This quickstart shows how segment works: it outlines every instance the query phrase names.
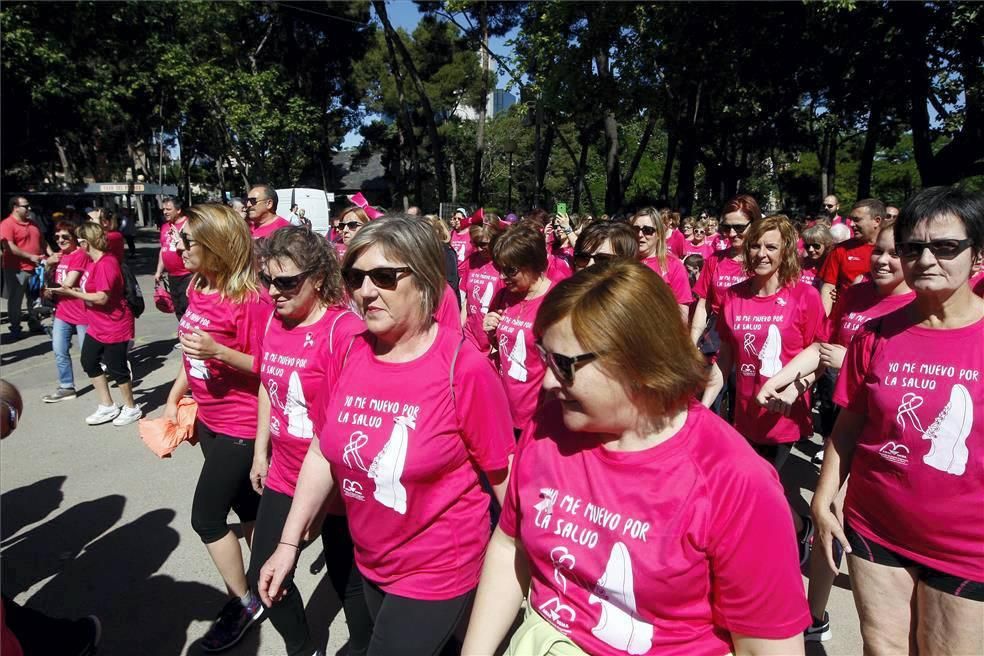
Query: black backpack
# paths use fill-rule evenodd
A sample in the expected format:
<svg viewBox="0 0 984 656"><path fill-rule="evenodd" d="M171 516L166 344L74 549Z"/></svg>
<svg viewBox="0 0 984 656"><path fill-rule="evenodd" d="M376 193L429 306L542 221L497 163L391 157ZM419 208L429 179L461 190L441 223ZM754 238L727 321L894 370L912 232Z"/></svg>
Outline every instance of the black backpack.
<svg viewBox="0 0 984 656"><path fill-rule="evenodd" d="M130 308L135 318L139 318L143 313L145 309L145 302L142 295L142 292L136 277L130 268L126 263L121 263L121 267L124 283L124 297L127 304Z"/></svg>

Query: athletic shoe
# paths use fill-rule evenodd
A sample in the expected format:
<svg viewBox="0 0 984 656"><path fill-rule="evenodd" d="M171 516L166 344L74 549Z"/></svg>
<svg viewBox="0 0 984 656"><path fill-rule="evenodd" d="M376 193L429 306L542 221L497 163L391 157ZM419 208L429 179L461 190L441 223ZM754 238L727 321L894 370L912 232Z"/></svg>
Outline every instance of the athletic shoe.
<svg viewBox="0 0 984 656"><path fill-rule="evenodd" d="M244 606L239 598L234 597L224 606L201 642L201 647L204 651L213 653L223 651L232 647L240 640L250 626L258 620L263 614L264 608L258 599L254 597L248 606Z"/></svg>
<svg viewBox="0 0 984 656"><path fill-rule="evenodd" d="M85 421L89 425L100 425L111 421L117 417L120 413L120 407L114 404L109 406L99 405L94 413L88 416Z"/></svg>
<svg viewBox="0 0 984 656"><path fill-rule="evenodd" d="M817 465L822 465L824 458L824 449L820 449L811 459L811 463Z"/></svg>
<svg viewBox="0 0 984 656"><path fill-rule="evenodd" d="M831 639L832 635L828 613L824 611L822 620L818 622L814 620L811 626L804 631L804 640L808 642L812 641L816 642L827 641Z"/></svg>
<svg viewBox="0 0 984 656"><path fill-rule="evenodd" d="M121 409L117 417L113 421L113 426L124 426L135 422L143 416L142 410L137 407L125 407L124 405Z"/></svg>
<svg viewBox="0 0 984 656"><path fill-rule="evenodd" d="M42 401L46 403L56 403L63 400L73 399L77 398L76 391L74 388L59 388L53 393L42 397Z"/></svg>
<svg viewBox="0 0 984 656"><path fill-rule="evenodd" d="M812 546L814 534L814 526L811 518L807 516L801 516L804 526L802 533L798 536L798 545L800 564L801 568L806 564L809 558Z"/></svg>

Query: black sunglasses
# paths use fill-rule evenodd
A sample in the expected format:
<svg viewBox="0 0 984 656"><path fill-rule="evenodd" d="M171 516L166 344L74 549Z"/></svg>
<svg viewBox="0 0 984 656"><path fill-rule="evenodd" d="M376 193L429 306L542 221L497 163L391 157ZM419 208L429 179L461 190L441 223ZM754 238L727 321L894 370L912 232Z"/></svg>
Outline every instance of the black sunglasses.
<svg viewBox="0 0 984 656"><path fill-rule="evenodd" d="M501 267L496 264L494 264L497 271L502 275L508 278L513 278L519 274L520 270L518 267L513 266L505 267Z"/></svg>
<svg viewBox="0 0 984 656"><path fill-rule="evenodd" d="M729 234L733 231L739 234L743 233L748 227L751 223L743 223L741 224L723 224L719 225L718 229L719 233L724 234Z"/></svg>
<svg viewBox="0 0 984 656"><path fill-rule="evenodd" d="M568 356L547 351L539 342L536 346L542 360L551 370L559 382L567 386L573 385L575 373L578 367L594 360L598 357L596 353L587 353L574 356Z"/></svg>
<svg viewBox="0 0 984 656"><path fill-rule="evenodd" d="M832 204L824 204L823 207L827 209L832 209L836 206Z"/></svg>
<svg viewBox="0 0 984 656"><path fill-rule="evenodd" d="M247 206L255 205L259 202L265 201L271 199L265 198L247 197L245 204Z"/></svg>
<svg viewBox="0 0 984 656"><path fill-rule="evenodd" d="M364 224L358 221L351 221L349 222L339 222L337 230L340 230L347 227L350 231L355 231Z"/></svg>
<svg viewBox="0 0 984 656"><path fill-rule="evenodd" d="M652 236L656 234L656 228L652 226L633 226L637 233L641 233L647 236Z"/></svg>
<svg viewBox="0 0 984 656"><path fill-rule="evenodd" d="M341 275L346 286L352 290L361 288L367 275L374 285L381 289L390 290L395 289L402 273L413 274L411 267L403 267L379 267L366 271L352 267L342 269Z"/></svg>
<svg viewBox="0 0 984 656"><path fill-rule="evenodd" d="M822 249L823 245L819 243L804 243L804 249L807 250L817 250Z"/></svg>
<svg viewBox="0 0 984 656"><path fill-rule="evenodd" d="M197 241L193 239L190 235L183 231L179 231L179 236L185 249L185 250L189 250Z"/></svg>
<svg viewBox="0 0 984 656"><path fill-rule="evenodd" d="M574 256L574 262L576 267L580 268L584 268L592 264L592 259L594 264L601 264L609 262L616 257L614 254L609 254L597 253L593 254L583 253L576 253Z"/></svg>
<svg viewBox="0 0 984 656"><path fill-rule="evenodd" d="M27 209L31 209L31 205L30 204L22 205L19 204L14 207L24 208Z"/></svg>
<svg viewBox="0 0 984 656"><path fill-rule="evenodd" d="M482 249L488 247L490 242L488 241L481 241L477 242L473 241L472 243L475 248L478 249Z"/></svg>
<svg viewBox="0 0 984 656"><path fill-rule="evenodd" d="M56 240L61 241L70 241L72 240L72 236L70 234L66 233L59 233L55 235Z"/></svg>
<svg viewBox="0 0 984 656"><path fill-rule="evenodd" d="M290 276L270 276L263 272L259 272L258 276L263 285L268 288L274 285L278 291L289 293L295 291L304 281L308 276L310 272L302 272L298 274Z"/></svg>
<svg viewBox="0 0 984 656"><path fill-rule="evenodd" d="M896 243L896 250L900 258L911 259L916 259L921 256L923 251L928 248L937 259L944 260L950 260L955 258L961 253L972 245L972 239L945 239L923 242L911 241Z"/></svg>

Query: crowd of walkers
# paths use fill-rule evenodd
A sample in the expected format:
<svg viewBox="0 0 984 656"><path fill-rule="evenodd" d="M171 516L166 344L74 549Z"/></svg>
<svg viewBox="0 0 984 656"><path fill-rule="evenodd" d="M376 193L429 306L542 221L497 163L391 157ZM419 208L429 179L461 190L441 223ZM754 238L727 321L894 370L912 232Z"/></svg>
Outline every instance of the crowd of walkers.
<svg viewBox="0 0 984 656"><path fill-rule="evenodd" d="M979 517L984 485L984 397L984 196L954 188L925 188L899 210L873 198L857 201L842 218L837 198L824 199L825 216L805 222L763 213L753 196L737 196L716 213L687 217L651 206L612 220L532 211L521 217L457 211L447 225L430 215L380 213L360 199L337 214L327 238L280 217L274 188L257 184L238 208L165 202L157 280L168 281L182 358L164 413L173 420L186 394L197 402L196 434L205 458L192 503L192 522L230 596L200 644L209 653L228 649L257 621L269 617L291 655L319 654L305 615L303 593L292 580L301 550L321 537L330 581L342 602L353 654L491 654L593 654L795 654L833 634L825 604L845 553L866 654L984 654L984 529ZM74 390L68 350L73 332L82 339L82 364L101 397L95 419L126 423L135 411L125 354L133 329L107 225L60 225L55 350L60 390ZM825 438L819 480L810 505L785 475L794 447L816 433ZM230 510L238 517L249 560L227 519ZM116 382L125 405L113 403L107 381Z"/></svg>

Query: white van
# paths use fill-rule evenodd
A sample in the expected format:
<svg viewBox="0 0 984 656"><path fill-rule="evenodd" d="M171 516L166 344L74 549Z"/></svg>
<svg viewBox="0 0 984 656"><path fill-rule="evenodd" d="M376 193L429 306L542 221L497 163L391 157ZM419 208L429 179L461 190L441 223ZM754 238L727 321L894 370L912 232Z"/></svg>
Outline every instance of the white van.
<svg viewBox="0 0 984 656"><path fill-rule="evenodd" d="M334 194L319 189L305 188L276 189L278 197L278 214L285 217L289 218L290 209L294 204L298 205L299 209L303 209L305 218L310 221L313 230L323 235L327 234L330 228L331 206L335 199Z"/></svg>

